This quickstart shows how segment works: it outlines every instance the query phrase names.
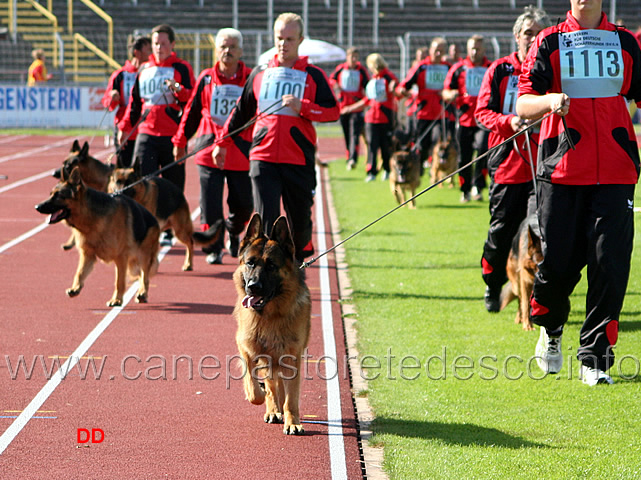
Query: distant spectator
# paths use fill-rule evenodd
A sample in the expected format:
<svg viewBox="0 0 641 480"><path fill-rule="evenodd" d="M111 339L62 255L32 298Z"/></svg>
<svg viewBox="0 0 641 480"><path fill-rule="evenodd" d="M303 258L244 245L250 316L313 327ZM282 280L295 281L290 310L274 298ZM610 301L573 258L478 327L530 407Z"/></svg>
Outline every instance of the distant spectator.
<svg viewBox="0 0 641 480"><path fill-rule="evenodd" d="M46 62L46 57L44 51L41 49L34 49L31 54L33 61L28 70L28 77L27 86L32 87L39 83L46 83L47 81L52 79L53 75L47 73Z"/></svg>
<svg viewBox="0 0 641 480"><path fill-rule="evenodd" d="M459 45L456 42L449 44L447 58L446 56L446 61L451 64L453 64L461 60L462 59Z"/></svg>

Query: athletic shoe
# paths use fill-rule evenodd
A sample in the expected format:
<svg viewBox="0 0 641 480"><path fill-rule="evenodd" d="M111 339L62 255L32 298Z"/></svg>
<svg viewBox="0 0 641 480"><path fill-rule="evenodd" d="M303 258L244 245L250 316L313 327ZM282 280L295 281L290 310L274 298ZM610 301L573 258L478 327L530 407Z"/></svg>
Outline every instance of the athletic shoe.
<svg viewBox="0 0 641 480"><path fill-rule="evenodd" d="M541 326L539 339L537 343L535 353L538 366L546 373L556 374L561 370L563 362L563 358L561 350L562 339L562 335L556 336L548 336L546 329Z"/></svg>
<svg viewBox="0 0 641 480"><path fill-rule="evenodd" d="M376 179L376 175L372 174L368 174L365 179L365 182L369 183L370 182L374 181Z"/></svg>
<svg viewBox="0 0 641 480"><path fill-rule="evenodd" d="M488 312L495 313L500 311L500 297L501 289L492 289L487 285L485 292L484 298L485 306Z"/></svg>
<svg viewBox="0 0 641 480"><path fill-rule="evenodd" d="M222 259L224 255L224 253L222 250L218 252L214 252L207 255L206 260L209 264L223 264Z"/></svg>
<svg viewBox="0 0 641 480"><path fill-rule="evenodd" d="M390 175L388 171L384 171L382 176L381 179L383 181L385 181L389 179L389 175Z"/></svg>
<svg viewBox="0 0 641 480"><path fill-rule="evenodd" d="M581 365L580 372L580 377L583 383L590 386L594 386L600 384L613 384L614 382L612 378L603 371L598 369L589 367L585 365Z"/></svg>
<svg viewBox="0 0 641 480"><path fill-rule="evenodd" d="M356 162L353 160L349 160L346 167L348 171L354 169L356 165Z"/></svg>
<svg viewBox="0 0 641 480"><path fill-rule="evenodd" d="M227 243L227 248L229 252L231 257L236 258L238 257L239 247L239 239L238 235L234 235L230 234L229 239Z"/></svg>
<svg viewBox="0 0 641 480"><path fill-rule="evenodd" d="M460 199L460 203L466 203L470 202L470 193L468 192L463 192Z"/></svg>

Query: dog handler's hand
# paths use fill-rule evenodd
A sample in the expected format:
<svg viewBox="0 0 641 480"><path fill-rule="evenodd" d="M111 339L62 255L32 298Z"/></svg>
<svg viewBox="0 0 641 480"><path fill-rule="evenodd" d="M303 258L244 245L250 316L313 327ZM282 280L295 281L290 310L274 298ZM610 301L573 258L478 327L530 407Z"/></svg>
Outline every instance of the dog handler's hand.
<svg viewBox="0 0 641 480"><path fill-rule="evenodd" d="M175 160L178 160L184 157L186 153L186 149L187 148L183 147L174 146L173 149L173 155Z"/></svg>
<svg viewBox="0 0 641 480"><path fill-rule="evenodd" d="M290 94L282 96L282 106L291 108L295 113L299 114L301 110L302 104L300 99Z"/></svg>
<svg viewBox="0 0 641 480"><path fill-rule="evenodd" d="M212 157L213 161L216 165L218 168L223 169L224 167L225 160L226 154L226 148L217 145L212 152Z"/></svg>
<svg viewBox="0 0 641 480"><path fill-rule="evenodd" d="M555 111L560 108L556 113L560 116L564 116L569 113L570 103L570 97L563 93L556 93L554 94L548 94L550 101L550 111Z"/></svg>

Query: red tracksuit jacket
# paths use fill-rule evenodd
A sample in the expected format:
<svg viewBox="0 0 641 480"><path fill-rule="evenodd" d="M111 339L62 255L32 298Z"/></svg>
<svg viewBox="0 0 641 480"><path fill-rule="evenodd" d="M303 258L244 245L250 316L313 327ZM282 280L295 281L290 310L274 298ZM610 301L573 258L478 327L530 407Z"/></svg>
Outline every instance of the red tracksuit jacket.
<svg viewBox="0 0 641 480"><path fill-rule="evenodd" d="M397 110L397 102L394 93L389 87L392 81L398 81L396 76L388 69L384 70L373 76L368 83L366 88L367 102L368 109L365 115L365 122L373 124L389 124L393 126L395 123L395 113Z"/></svg>
<svg viewBox="0 0 641 480"><path fill-rule="evenodd" d="M553 183L572 185L615 184L636 184L639 172L639 157L635 134L626 103L626 98L641 104L641 50L631 32L608 22L604 13L598 29L583 30L569 11L565 22L542 31L537 37L523 65L519 85L519 94L567 93L571 100L569 114L564 117L577 150L570 150L561 116L551 115L541 125L537 176Z"/></svg>
<svg viewBox="0 0 641 480"><path fill-rule="evenodd" d="M455 100L455 104L459 114L459 125L467 127L473 127L477 126L474 116L478 94L482 83L482 79L490 63L485 57L480 66L475 66L467 57L465 59L455 63L449 71L445 79L445 89L458 90L459 94Z"/></svg>
<svg viewBox="0 0 641 480"><path fill-rule="evenodd" d="M196 163L214 168L219 168L214 164L211 154L215 146L214 139L221 138L224 124L236 103L251 72L250 68L240 61L236 75L232 78L228 78L220 74L218 61L214 67L202 71L197 81L197 86L191 98L185 107L178 130L171 140L174 145L180 147L185 147L189 139L196 133L196 142L193 148L198 149L210 142L210 145L196 153L194 158ZM245 171L249 170L249 150L251 138L251 129L249 129L237 136L227 152L224 168L226 170Z"/></svg>
<svg viewBox="0 0 641 480"><path fill-rule="evenodd" d="M435 63L428 57L409 71L406 77L401 83L399 88L404 88L409 91L414 85L418 85L418 93L416 101L416 106L417 112L415 117L419 120L433 120L441 118L443 110L441 103L441 92L443 88L445 78L449 70L450 66L447 62ZM408 115L411 114L408 110Z"/></svg>
<svg viewBox="0 0 641 480"><path fill-rule="evenodd" d="M511 121L516 115L515 107L518 91L518 82L521 71L521 64L516 51L510 55L497 60L491 64L486 73L476 102L476 121L483 127L489 130L488 145L490 149L497 146L515 133L511 126ZM522 135L516 139L518 147L518 152L512 142L492 152L488 159L488 166L494 182L500 184L518 184L527 182L532 180L532 168L529 163L530 158L525 144L526 136ZM531 139L530 146L533 162L536 162L538 149L537 144L539 135L531 129L530 134Z"/></svg>
<svg viewBox="0 0 641 480"><path fill-rule="evenodd" d="M322 70L308 62L308 56L299 57L293 68L278 67L276 55L267 65L262 65L255 68L248 79L238 103L229 118L223 130L224 135L246 125L256 114L260 115L253 127L253 135L249 161L262 161L276 163L302 165L314 165L316 146L316 133L312 122L330 122L339 119L339 109L326 75ZM301 112L297 115L289 109L279 109L281 97L285 94L293 94L302 100ZM222 141L221 146L228 148L232 142L231 138Z"/></svg>
<svg viewBox="0 0 641 480"><path fill-rule="evenodd" d="M118 126L119 122L123 119L129 101L132 88L135 81L138 69L128 59L123 67L113 72L110 78L104 95L102 101L103 106L111 111L117 109L114 119L114 125ZM110 92L116 89L120 94L120 103L112 103ZM129 140L134 140L136 136L136 132L129 137Z"/></svg>
<svg viewBox="0 0 641 480"><path fill-rule="evenodd" d="M154 136L173 136L178 128L181 106L189 100L195 83L193 72L190 64L180 59L173 53L161 63L157 63L154 56L150 56L149 61L141 66L138 73L131 94L124 117L117 127L125 132L129 132L139 119L143 110L149 111L147 118L138 126L138 133ZM182 88L175 97L165 84L166 80L180 83Z"/></svg>
<svg viewBox="0 0 641 480"><path fill-rule="evenodd" d="M337 99L340 108L353 104L362 99L365 95L365 89L369 79L369 75L365 67L358 61L355 69L349 69L347 63L343 63L338 65L329 78L331 87L337 87L340 91L340 95Z"/></svg>

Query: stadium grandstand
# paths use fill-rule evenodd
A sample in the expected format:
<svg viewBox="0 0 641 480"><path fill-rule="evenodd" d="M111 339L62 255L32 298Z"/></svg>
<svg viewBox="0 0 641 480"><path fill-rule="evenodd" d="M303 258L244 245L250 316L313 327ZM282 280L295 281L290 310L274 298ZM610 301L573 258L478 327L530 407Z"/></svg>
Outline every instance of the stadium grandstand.
<svg viewBox="0 0 641 480"><path fill-rule="evenodd" d="M276 15L285 11L301 13L307 22L306 37L326 41L344 48L354 44L366 55L374 51L381 52L397 75L405 75L416 48L428 44L432 37L440 35L463 46L470 34L481 33L489 39L488 58L492 60L512 50L511 26L526 4L534 3L546 9L552 19L563 18L568 8L568 0L330 0L303 0L294 3L281 0L78 0L0 0L0 54L2 58L0 82L18 84L25 83L32 48L42 48L47 55L49 72L53 72L56 84L104 85L112 71L125 62L128 39L135 33L147 33L155 25L167 22L178 32L176 51L183 58L191 62L196 73L212 64L213 56L213 36L219 28L232 26L241 30L245 37L244 60L253 67L261 52L271 47L271 26ZM619 19L634 32L641 24L641 3L637 0L604 0L604 6L611 19ZM330 70L335 65L320 65Z"/></svg>

